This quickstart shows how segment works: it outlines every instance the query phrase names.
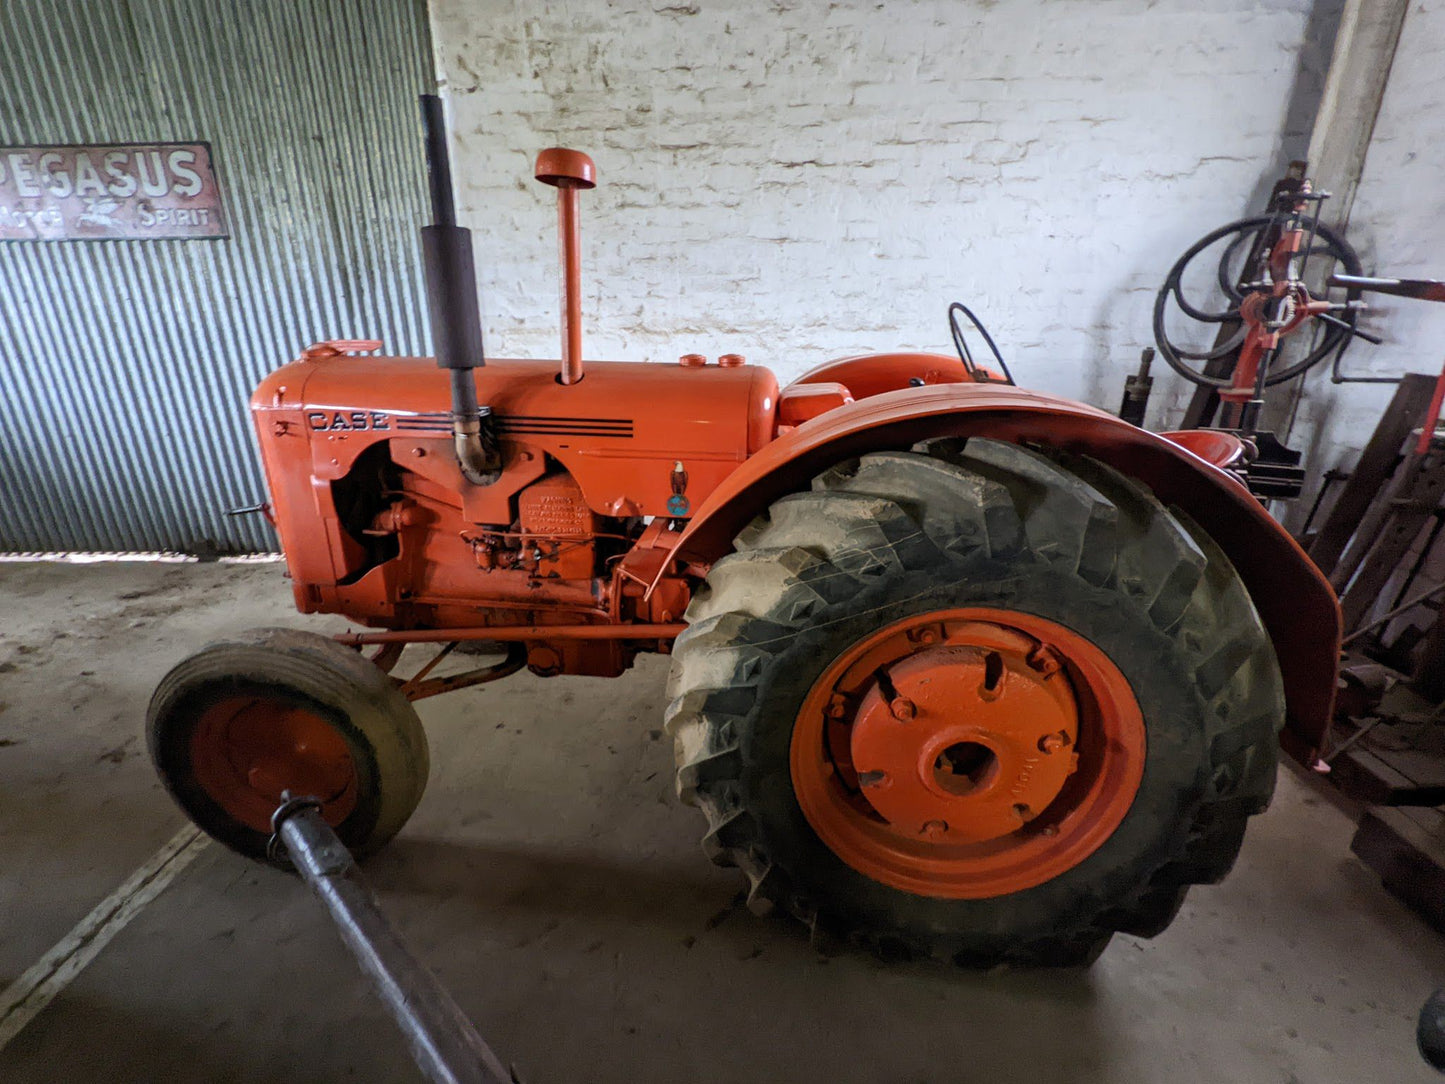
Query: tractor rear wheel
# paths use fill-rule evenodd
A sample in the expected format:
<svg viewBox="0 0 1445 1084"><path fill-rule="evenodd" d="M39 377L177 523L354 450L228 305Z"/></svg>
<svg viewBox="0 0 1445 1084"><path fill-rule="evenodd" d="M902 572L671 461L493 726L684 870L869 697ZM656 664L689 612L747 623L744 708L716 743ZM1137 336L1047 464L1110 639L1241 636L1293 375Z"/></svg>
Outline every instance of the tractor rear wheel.
<svg viewBox="0 0 1445 1084"><path fill-rule="evenodd" d="M271 815L282 802L282 792L321 800L321 814L351 851L362 856L378 849L400 830L420 800L430 768L425 736L415 710L384 672L357 653L315 633L262 627L207 646L175 666L158 685L148 709L147 738L151 758L167 790L191 820L215 839L250 858L266 859Z"/></svg>
<svg viewBox="0 0 1445 1084"><path fill-rule="evenodd" d="M1169 925L1190 884L1216 882L1231 869L1249 816L1265 809L1272 794L1284 693L1271 643L1237 574L1216 544L1181 512L1164 508L1146 489L1094 460L983 439L931 441L908 452L873 452L816 477L811 491L782 498L738 536L735 552L715 564L688 611L689 628L675 642L667 723L676 741L679 794L709 818L704 846L716 862L745 870L754 911L780 906L811 925L893 956L945 958L964 965L1088 963L1117 931L1151 937Z"/></svg>

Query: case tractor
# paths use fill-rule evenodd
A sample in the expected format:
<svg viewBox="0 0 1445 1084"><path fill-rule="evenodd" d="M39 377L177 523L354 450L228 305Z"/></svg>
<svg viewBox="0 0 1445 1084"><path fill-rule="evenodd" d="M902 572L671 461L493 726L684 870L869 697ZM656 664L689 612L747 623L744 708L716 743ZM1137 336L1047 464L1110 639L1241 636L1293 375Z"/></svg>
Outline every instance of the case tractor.
<svg viewBox="0 0 1445 1084"><path fill-rule="evenodd" d="M561 360L506 360L484 357L470 234L456 222L439 100L423 100L434 223L421 230L436 358L375 356L376 341L319 342L263 380L250 403L288 574L300 611L342 614L365 628L334 637L279 628L241 632L185 658L161 681L148 712L149 751L168 790L199 827L240 853L264 859L282 796L305 795L357 855L375 851L401 830L424 792L429 756L415 701L514 674L620 676L641 651L671 655L666 727L675 741L677 793L707 818L703 847L714 862L742 870L753 911L778 911L890 957L936 957L966 965L1088 963L1117 931L1149 937L1172 921L1190 884L1218 882L1236 859L1248 818L1270 802L1279 748L1311 760L1331 712L1339 638L1338 604L1327 582L1230 469L1241 447L1229 434L1154 434L1085 404L1016 386L967 354L891 353L834 360L781 387L771 371L734 354L648 363L583 361L578 198L597 182L593 161L574 149L543 150L535 177L556 189L562 271ZM436 665L460 644L483 651L437 675ZM427 659L407 677L397 676L406 649Z"/></svg>

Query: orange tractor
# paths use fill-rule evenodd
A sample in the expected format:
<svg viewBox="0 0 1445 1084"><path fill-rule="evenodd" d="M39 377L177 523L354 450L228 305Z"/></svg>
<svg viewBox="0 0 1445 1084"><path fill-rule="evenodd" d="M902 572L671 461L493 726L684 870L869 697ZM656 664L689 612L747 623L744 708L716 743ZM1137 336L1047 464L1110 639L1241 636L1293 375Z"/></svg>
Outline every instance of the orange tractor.
<svg viewBox="0 0 1445 1084"><path fill-rule="evenodd" d="M593 162L575 150L542 151L536 179L557 188L563 269L561 362L484 359L469 233L456 225L437 100L426 103L434 224L422 230L436 359L364 356L377 342L321 342L263 380L251 404L297 607L349 616L368 629L333 637L270 628L243 633L192 654L162 680L148 712L149 749L169 791L198 826L243 854L264 857L282 794L311 796L343 842L363 855L400 831L424 791L429 753L413 701L530 669L535 675L621 675L640 651L672 654L666 724L676 743L678 793L707 816L706 853L747 875L754 911L777 909L888 955L933 956L967 964L1088 962L1117 930L1148 937L1171 922L1190 884L1219 881L1235 861L1247 820L1270 802L1279 746L1311 759L1330 713L1338 645L1338 607L1327 581L1228 470L1240 447L1223 434L1192 449L1088 406L1020 387L960 357L899 352L833 361L787 385L739 356L582 364L578 196L596 183ZM503 659L439 677L433 668L456 645L478 642ZM435 645L411 677L393 676L406 647Z"/></svg>

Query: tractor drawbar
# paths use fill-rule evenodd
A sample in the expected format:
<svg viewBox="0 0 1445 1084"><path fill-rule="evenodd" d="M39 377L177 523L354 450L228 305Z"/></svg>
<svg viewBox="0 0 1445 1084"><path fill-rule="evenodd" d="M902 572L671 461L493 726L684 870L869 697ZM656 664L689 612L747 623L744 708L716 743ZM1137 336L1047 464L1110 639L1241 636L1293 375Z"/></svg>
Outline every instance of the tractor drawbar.
<svg viewBox="0 0 1445 1084"><path fill-rule="evenodd" d="M516 1076L498 1058L434 975L416 959L380 909L377 900L358 871L353 856L320 814L321 803L312 797L292 798L288 792L272 816L273 834L270 850L284 855L326 907L340 935L406 1037L415 1062L429 1080L441 1084L515 1084Z"/></svg>
<svg viewBox="0 0 1445 1084"><path fill-rule="evenodd" d="M454 446L464 477L474 485L491 485L501 476L501 457L492 426L490 406L478 405L472 369L485 366L485 361L470 230L457 226L441 99L434 95L421 95L421 99L433 223L420 229L429 312L438 366L450 370Z"/></svg>

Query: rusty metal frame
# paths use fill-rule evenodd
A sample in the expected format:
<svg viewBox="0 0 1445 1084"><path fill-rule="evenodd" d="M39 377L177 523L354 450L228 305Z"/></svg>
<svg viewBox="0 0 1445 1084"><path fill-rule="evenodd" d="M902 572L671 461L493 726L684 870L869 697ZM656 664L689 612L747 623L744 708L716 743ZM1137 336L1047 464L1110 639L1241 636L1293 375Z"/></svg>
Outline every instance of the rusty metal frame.
<svg viewBox="0 0 1445 1084"><path fill-rule="evenodd" d="M411 702L501 679L521 670L527 664L527 652L524 645L515 642L507 645L506 657L502 662L457 674L433 678L427 678L438 664L455 650L460 641L453 640L409 679L400 682L399 691Z"/></svg>
<svg viewBox="0 0 1445 1084"><path fill-rule="evenodd" d="M357 647L369 645L490 641L515 642L570 640L615 640L628 641L673 640L687 628L685 623L654 624L515 626L491 626L436 629L386 630L336 634L333 639L346 646Z"/></svg>

